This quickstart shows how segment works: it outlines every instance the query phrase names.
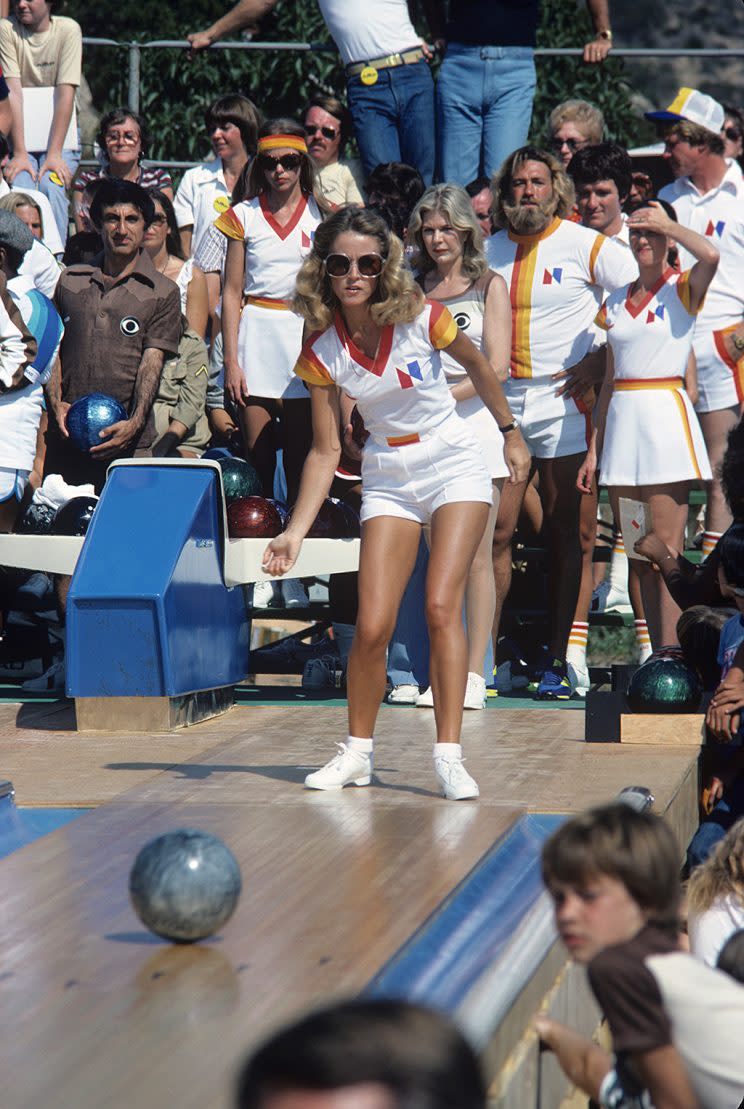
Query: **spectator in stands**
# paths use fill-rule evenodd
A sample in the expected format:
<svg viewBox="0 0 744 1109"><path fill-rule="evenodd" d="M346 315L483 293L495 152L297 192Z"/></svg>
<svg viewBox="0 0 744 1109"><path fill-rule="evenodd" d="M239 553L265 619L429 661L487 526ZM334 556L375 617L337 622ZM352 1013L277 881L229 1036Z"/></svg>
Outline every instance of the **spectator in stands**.
<svg viewBox="0 0 744 1109"><path fill-rule="evenodd" d="M722 948L733 933L744 927L744 818L732 825L705 861L692 872L687 887L687 918L691 952L710 966L715 966Z"/></svg>
<svg viewBox="0 0 744 1109"><path fill-rule="evenodd" d="M413 166L398 162L377 165L368 178L366 188L368 205L380 213L394 232L404 243L409 218L413 208L425 191L425 185L420 173Z"/></svg>
<svg viewBox="0 0 744 1109"><path fill-rule="evenodd" d="M631 175L631 183L629 192L624 207L626 212L640 201L646 201L652 199L655 194L653 182L650 176L644 172L638 171L634 171Z"/></svg>
<svg viewBox="0 0 744 1109"><path fill-rule="evenodd" d="M568 167L574 154L579 150L602 142L604 131L604 118L599 108L589 102L578 99L570 99L558 105L551 113L548 122L549 137L549 147L562 162L564 166Z"/></svg>
<svg viewBox="0 0 744 1109"><path fill-rule="evenodd" d="M304 1017L274 1034L249 1057L241 1069L237 1084L236 1109L281 1109L311 1105L319 1109L486 1109L486 1092L477 1057L457 1028L442 1014L404 1001L377 1000L340 1001Z"/></svg>
<svg viewBox="0 0 744 1109"><path fill-rule="evenodd" d="M573 960L587 968L589 982L611 1031L614 1057L583 1036L542 1014L534 1021L542 1042L553 1051L568 1078L603 1107L653 1104L661 1109L736 1109L744 1090L744 1064L740 1033L744 1017L744 992L738 983L679 949L679 849L670 827L659 817L616 802L568 819L543 847L543 878L554 903L557 929Z"/></svg>
<svg viewBox="0 0 744 1109"><path fill-rule="evenodd" d="M216 218L230 206L236 182L245 166L255 155L259 127L263 121L261 114L251 100L239 94L228 94L215 100L204 113L205 127L209 136L214 154L213 158L185 172L175 196L174 207L179 228L184 256L188 258L197 250L202 237Z"/></svg>
<svg viewBox="0 0 744 1109"><path fill-rule="evenodd" d="M351 135L352 121L350 112L338 98L323 94L315 94L303 109L302 115L309 153L316 167L316 187L319 194L331 209L349 203L363 205L364 201L351 168L339 159Z"/></svg>
<svg viewBox="0 0 744 1109"><path fill-rule="evenodd" d="M464 187L471 200L471 205L484 237L489 238L495 231L491 216L492 195L490 185L490 179L484 176L479 176Z"/></svg>
<svg viewBox="0 0 744 1109"><path fill-rule="evenodd" d="M149 136L144 118L124 106L108 112L101 120L97 136L97 142L101 151L102 166L100 170L85 170L77 176L74 184L73 205L76 226L79 232L87 229L82 216L84 192L89 184L99 178L119 179L135 183L145 189L155 187L161 190L172 200L173 188L169 173L163 169L142 164L149 145Z"/></svg>
<svg viewBox="0 0 744 1109"><path fill-rule="evenodd" d="M722 130L722 136L724 140L724 156L726 160L740 165L740 160L744 152L744 112L740 109L733 106L723 104L725 115Z"/></svg>
<svg viewBox="0 0 744 1109"><path fill-rule="evenodd" d="M538 21L538 3L514 5L510 0L461 0L449 6L449 18L443 34L447 44L437 83L437 116L440 176L442 180L464 185L481 174L491 176L511 152L525 143L529 129L536 78L533 57ZM612 45L608 0L586 0L596 37L584 47L584 62L603 62Z"/></svg>
<svg viewBox="0 0 744 1109"><path fill-rule="evenodd" d="M658 123L664 136L666 159L677 179L660 191L659 197L673 204L679 223L713 240L720 253L720 264L694 328L693 349L697 366L698 399L696 406L714 478L708 485L703 551L706 557L731 521L717 475L729 431L740 421L744 396L744 287L740 278L744 255L744 189L740 170L724 158L724 142L721 132L725 116L723 107L714 99L694 89L682 89L666 110L647 113L647 117ZM683 269L690 268L691 256L683 250L680 260Z"/></svg>
<svg viewBox="0 0 744 1109"><path fill-rule="evenodd" d="M369 175L379 163L402 161L416 167L427 184L432 182L435 164L434 86L428 63L432 56L429 47L420 40L411 21L406 0L388 0L385 5L346 0L319 0L319 7L341 56L347 75L347 100L351 111L364 172ZM275 7L278 0L239 0L231 10L204 31L187 35L194 52L206 48L217 41L250 25Z"/></svg>
<svg viewBox="0 0 744 1109"><path fill-rule="evenodd" d="M34 238L43 243L48 250L56 256L61 256L63 248L57 227L49 203L42 193L35 191L27 193L14 189L0 197L0 207L17 215L30 229Z"/></svg>
<svg viewBox="0 0 744 1109"><path fill-rule="evenodd" d="M194 263L193 258L185 258L173 204L166 194L154 187L147 190L154 206L154 217L146 229L143 243L158 272L173 281L178 287L181 300L181 310L195 334L203 339L206 333L208 318L207 286L205 276Z"/></svg>
<svg viewBox="0 0 744 1109"><path fill-rule="evenodd" d="M81 80L82 34L80 26L72 19L54 14L58 0L13 0L14 12L10 19L0 21L0 65L10 90L13 157L3 170L6 180L20 188L38 188L50 201L63 244L67 237L69 210L67 191L78 166L80 155L75 106L76 92Z"/></svg>
<svg viewBox="0 0 744 1109"><path fill-rule="evenodd" d="M603 363L603 355L591 355L596 340L592 324L604 292L612 292L623 284L628 260L625 246L567 220L573 210L574 188L560 163L552 154L527 146L511 154L493 182L493 217L500 230L485 244L489 266L503 277L511 291L513 313L511 375L504 389L537 467L549 557L550 607L549 655L538 689L539 698L569 698L573 692L565 661L568 637L575 613L581 575L581 551L579 535L579 493L571 491L584 454L588 417L584 406L567 395L557 395L554 375L573 367L587 356ZM497 637L501 606L511 583L511 543L528 482L504 487L494 541L494 567L497 596L494 641Z"/></svg>

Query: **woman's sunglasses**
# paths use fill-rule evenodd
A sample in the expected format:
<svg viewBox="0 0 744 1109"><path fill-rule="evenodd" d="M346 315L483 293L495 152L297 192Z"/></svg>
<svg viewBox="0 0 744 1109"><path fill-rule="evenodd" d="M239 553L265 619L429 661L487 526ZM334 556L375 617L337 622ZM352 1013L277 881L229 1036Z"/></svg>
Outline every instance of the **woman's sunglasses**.
<svg viewBox="0 0 744 1109"><path fill-rule="evenodd" d="M742 134L740 130L734 127L731 126L724 128L723 133L726 139L732 142L736 142L742 138Z"/></svg>
<svg viewBox="0 0 744 1109"><path fill-rule="evenodd" d="M331 141L335 139L338 133L336 129L326 126L321 126L306 124L304 127L305 133L308 138L312 137L318 132L320 132L322 136Z"/></svg>
<svg viewBox="0 0 744 1109"><path fill-rule="evenodd" d="M259 155L259 163L262 169L266 172L273 172L280 168L280 167L287 171L294 171L298 169L302 160L301 155L297 153L290 153L276 157L266 154Z"/></svg>
<svg viewBox="0 0 744 1109"><path fill-rule="evenodd" d="M347 255L340 253L334 253L328 255L324 261L325 272L332 278L338 278L346 276L350 271L355 260L359 275L370 278L379 276L384 266L384 260L382 256L376 253L370 253L362 255L354 260L350 259Z"/></svg>

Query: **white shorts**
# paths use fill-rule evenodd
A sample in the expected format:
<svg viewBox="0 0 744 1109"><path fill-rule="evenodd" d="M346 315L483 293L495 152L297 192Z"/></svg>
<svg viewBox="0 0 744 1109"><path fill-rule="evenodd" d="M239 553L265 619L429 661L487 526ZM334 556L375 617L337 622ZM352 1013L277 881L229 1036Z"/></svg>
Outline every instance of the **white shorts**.
<svg viewBox="0 0 744 1109"><path fill-rule="evenodd" d="M292 399L307 398L308 394L305 384L293 371L301 351L303 324L302 318L287 309L262 307L248 302L242 309L238 338L238 359L244 373L249 393L255 397Z"/></svg>
<svg viewBox="0 0 744 1109"><path fill-rule="evenodd" d="M720 410L741 405L744 400L744 356L736 362L730 357L723 343L723 338L738 325L733 324L715 331L695 332L693 348L697 364L698 400L695 406L697 411L703 413Z"/></svg>
<svg viewBox="0 0 744 1109"><path fill-rule="evenodd" d="M482 449L465 422L454 414L434 431L427 434L419 442L397 447L382 445L370 438L365 445L362 464L362 501L360 517L362 522L377 516L393 516L422 524L427 523L438 508L448 503L473 502L492 503L492 483L484 462Z"/></svg>
<svg viewBox="0 0 744 1109"><path fill-rule="evenodd" d="M583 411L574 399L556 395L557 383L511 378L504 384L504 390L512 412L519 426L523 437L533 457L539 459L560 458L586 452L591 435L591 417L588 409Z"/></svg>
<svg viewBox="0 0 744 1109"><path fill-rule="evenodd" d="M468 425L481 446L486 466L493 480L509 476L509 471L504 459L504 440L496 421L478 395L456 402L456 412Z"/></svg>
<svg viewBox="0 0 744 1109"><path fill-rule="evenodd" d="M603 450L600 465L600 484L608 486L642 486L711 479L711 470L701 429L692 405L680 379L677 387L649 388L651 381L640 387L622 389L622 381L617 382L608 409Z"/></svg>
<svg viewBox="0 0 744 1109"><path fill-rule="evenodd" d="M0 467L0 503L5 503L14 497L19 503L22 498L28 479L30 471L22 469L17 469Z"/></svg>

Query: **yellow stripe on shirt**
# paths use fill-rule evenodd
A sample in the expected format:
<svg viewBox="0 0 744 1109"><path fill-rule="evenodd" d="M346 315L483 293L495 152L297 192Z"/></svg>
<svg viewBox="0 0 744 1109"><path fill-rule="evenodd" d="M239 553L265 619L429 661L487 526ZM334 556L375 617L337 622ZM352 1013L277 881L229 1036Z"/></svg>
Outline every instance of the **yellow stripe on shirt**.
<svg viewBox="0 0 744 1109"><path fill-rule="evenodd" d="M678 391L673 394L678 406L684 433L688 449L693 465L697 479L702 480L702 476L694 446L689 420L688 413L681 393Z"/></svg>
<svg viewBox="0 0 744 1109"><path fill-rule="evenodd" d="M450 311L443 305L433 302L431 306L431 311L429 323L429 336L433 347L438 350L448 347L457 337L459 329Z"/></svg>
<svg viewBox="0 0 744 1109"><path fill-rule="evenodd" d="M533 376L530 346L530 337L532 293L539 244L539 240L520 243L517 247L510 285L510 298L512 310L512 345L511 376L518 378L529 378Z"/></svg>
<svg viewBox="0 0 744 1109"><path fill-rule="evenodd" d="M232 207L231 207L217 218L214 222L214 226L221 232L231 239L243 240L245 236L245 232L243 226Z"/></svg>
<svg viewBox="0 0 744 1109"><path fill-rule="evenodd" d="M595 267L597 257L602 247L607 240L605 236L599 233L596 237L591 249L589 262L590 280L592 284L596 284Z"/></svg>
<svg viewBox="0 0 744 1109"><path fill-rule="evenodd" d="M303 380L309 384L323 386L328 386L334 384L333 378L317 357L312 351L304 350L301 354L294 368L294 373Z"/></svg>

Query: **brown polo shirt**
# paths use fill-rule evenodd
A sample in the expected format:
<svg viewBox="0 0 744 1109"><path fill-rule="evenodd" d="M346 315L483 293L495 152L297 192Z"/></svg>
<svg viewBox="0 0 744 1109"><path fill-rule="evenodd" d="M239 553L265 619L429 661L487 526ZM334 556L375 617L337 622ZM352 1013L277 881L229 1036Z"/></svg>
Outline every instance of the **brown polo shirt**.
<svg viewBox="0 0 744 1109"><path fill-rule="evenodd" d="M63 272L56 289L55 302L64 322L65 334L60 348L61 370L61 399L69 403L92 392L101 392L116 398L131 414L137 373L145 348L161 349L167 356L177 353L181 330L180 296L176 284L157 271L146 251L141 250L134 270L118 281L105 277L101 268L103 256L99 255L91 263L74 265ZM156 436L152 412L135 446L140 449L150 446Z"/></svg>

